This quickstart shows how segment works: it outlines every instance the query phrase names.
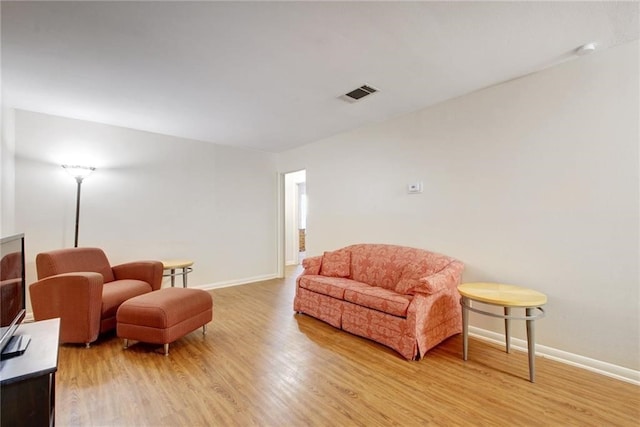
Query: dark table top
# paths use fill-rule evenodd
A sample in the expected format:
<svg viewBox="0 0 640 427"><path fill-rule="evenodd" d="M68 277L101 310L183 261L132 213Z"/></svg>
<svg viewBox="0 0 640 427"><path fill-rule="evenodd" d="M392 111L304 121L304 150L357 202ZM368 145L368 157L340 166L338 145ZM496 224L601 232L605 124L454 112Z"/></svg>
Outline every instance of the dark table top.
<svg viewBox="0 0 640 427"><path fill-rule="evenodd" d="M27 323L23 323L17 330L15 334L26 335L31 335L31 341L23 354L4 360L0 361L0 384L5 385L31 378L55 372L57 370L59 338L60 319L52 319L42 321Z"/></svg>

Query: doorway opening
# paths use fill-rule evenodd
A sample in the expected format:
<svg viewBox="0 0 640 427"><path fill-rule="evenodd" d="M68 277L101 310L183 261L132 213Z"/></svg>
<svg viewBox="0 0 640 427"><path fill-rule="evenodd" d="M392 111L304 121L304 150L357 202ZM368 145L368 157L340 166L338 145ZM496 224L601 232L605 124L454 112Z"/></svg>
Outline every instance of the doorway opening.
<svg viewBox="0 0 640 427"><path fill-rule="evenodd" d="M284 174L284 255L285 266L299 265L305 257L306 251L307 221L306 173L306 169L294 172Z"/></svg>

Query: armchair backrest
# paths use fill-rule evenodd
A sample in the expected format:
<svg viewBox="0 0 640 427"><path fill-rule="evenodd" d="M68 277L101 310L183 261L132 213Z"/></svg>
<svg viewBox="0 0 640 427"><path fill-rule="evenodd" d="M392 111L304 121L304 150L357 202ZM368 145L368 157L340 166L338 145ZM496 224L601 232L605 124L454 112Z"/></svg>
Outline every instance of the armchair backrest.
<svg viewBox="0 0 640 427"><path fill-rule="evenodd" d="M104 252L98 248L69 248L40 253L36 257L36 264L38 280L51 276L64 273L79 272L94 272L102 274L104 283L110 282L116 280L109 262Z"/></svg>
<svg viewBox="0 0 640 427"><path fill-rule="evenodd" d="M21 252L14 252L6 255L0 260L0 281L3 281L13 279L17 279L22 277L22 261Z"/></svg>

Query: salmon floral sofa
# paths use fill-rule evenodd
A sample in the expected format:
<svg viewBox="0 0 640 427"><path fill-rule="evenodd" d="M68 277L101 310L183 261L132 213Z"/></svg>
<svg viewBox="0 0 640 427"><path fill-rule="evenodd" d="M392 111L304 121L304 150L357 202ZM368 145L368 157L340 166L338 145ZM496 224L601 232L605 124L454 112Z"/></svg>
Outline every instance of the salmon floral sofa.
<svg viewBox="0 0 640 427"><path fill-rule="evenodd" d="M304 272L297 278L294 310L317 318L337 328L378 342L395 350L407 359L420 360L427 351L449 337L461 332L461 308L457 289L464 266L462 262L444 255L420 249L401 246L380 244L357 244L318 256L307 258L303 261Z"/></svg>

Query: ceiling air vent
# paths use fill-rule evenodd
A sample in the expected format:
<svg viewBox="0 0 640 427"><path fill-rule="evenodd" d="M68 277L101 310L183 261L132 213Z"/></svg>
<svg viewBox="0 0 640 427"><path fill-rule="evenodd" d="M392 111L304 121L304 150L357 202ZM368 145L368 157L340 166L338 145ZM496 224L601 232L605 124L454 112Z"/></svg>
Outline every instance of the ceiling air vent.
<svg viewBox="0 0 640 427"><path fill-rule="evenodd" d="M360 100L365 97L377 92L379 90L368 85L364 85L352 91L340 97L350 102L355 102Z"/></svg>

